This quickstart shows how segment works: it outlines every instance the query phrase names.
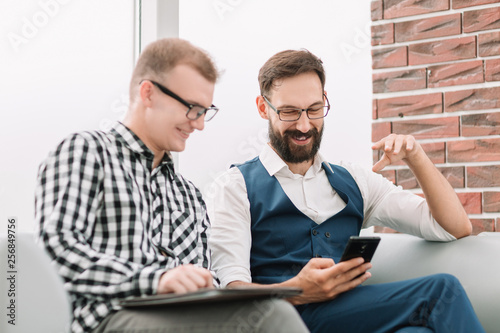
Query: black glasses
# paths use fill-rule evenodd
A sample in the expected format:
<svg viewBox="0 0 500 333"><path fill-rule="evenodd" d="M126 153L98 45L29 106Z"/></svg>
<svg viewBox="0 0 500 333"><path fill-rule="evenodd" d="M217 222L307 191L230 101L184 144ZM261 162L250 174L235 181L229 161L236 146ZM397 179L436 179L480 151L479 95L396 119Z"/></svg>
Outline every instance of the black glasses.
<svg viewBox="0 0 500 333"><path fill-rule="evenodd" d="M278 114L280 121L291 122L296 121L300 119L302 112L306 112L307 117L310 119L320 119L326 117L330 108L330 104L328 99L326 95L324 94L327 104L325 105L319 105L304 109L296 108L291 108L287 107L278 110L275 106L274 107L264 95L263 97L267 104Z"/></svg>
<svg viewBox="0 0 500 333"><path fill-rule="evenodd" d="M179 102L188 108L186 113L186 117L191 120L196 120L205 114L204 121L206 122L212 119L216 114L220 110L212 104L210 107L206 108L200 105L193 104L189 103L164 86L152 80L147 80L149 81L165 94L171 97Z"/></svg>

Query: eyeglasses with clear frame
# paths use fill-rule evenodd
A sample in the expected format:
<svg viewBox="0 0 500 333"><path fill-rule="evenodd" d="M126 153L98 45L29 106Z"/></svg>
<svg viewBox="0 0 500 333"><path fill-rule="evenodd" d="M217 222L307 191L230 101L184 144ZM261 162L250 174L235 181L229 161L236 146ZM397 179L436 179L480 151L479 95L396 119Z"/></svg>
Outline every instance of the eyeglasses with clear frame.
<svg viewBox="0 0 500 333"><path fill-rule="evenodd" d="M326 94L322 94L326 100L327 105L319 105L304 109L297 108L293 108L285 107L287 108L278 109L270 103L270 101L264 96L262 96L266 102L278 115L281 121L290 122L296 121L300 119L302 112L306 112L307 117L312 120L316 119L320 119L326 117L328 113L330 108L330 104Z"/></svg>
<svg viewBox="0 0 500 333"><path fill-rule="evenodd" d="M148 80L160 90L160 91L176 100L188 108L186 113L186 117L191 120L196 120L205 114L204 121L206 122L210 121L217 113L220 110L212 104L210 107L206 108L200 105L194 104L189 103L170 90L164 86L152 80Z"/></svg>

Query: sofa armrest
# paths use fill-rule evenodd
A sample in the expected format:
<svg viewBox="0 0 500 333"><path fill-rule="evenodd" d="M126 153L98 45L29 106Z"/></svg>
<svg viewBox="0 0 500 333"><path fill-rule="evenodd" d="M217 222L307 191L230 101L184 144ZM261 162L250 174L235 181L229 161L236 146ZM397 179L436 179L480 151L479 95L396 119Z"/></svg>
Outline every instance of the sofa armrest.
<svg viewBox="0 0 500 333"><path fill-rule="evenodd" d="M462 284L468 295L481 323L487 332L497 332L500 325L500 303L498 299L500 292L500 285L497 280L500 275L500 240L497 236L488 237L470 236L449 243L431 242L409 235L399 234L378 234L382 239L372 261L373 267L370 271L373 276L364 284L373 284L397 281L440 273L448 273L457 277Z"/></svg>
<svg viewBox="0 0 500 333"><path fill-rule="evenodd" d="M56 272L44 250L36 244L32 233L17 233L15 249L15 273L8 274L11 270L7 265L7 257L8 243L6 234L0 234L0 265L3 276L0 280L0 290L2 290L0 301L2 305L10 303L11 299L15 300L15 309L13 309L15 316L15 326L8 323L9 317L5 317L5 309L2 313L2 320L0 324L0 332L22 333L27 332L50 333L65 333L70 331L71 307L68 296L64 289L62 280ZM10 281L15 282L12 289L15 295L4 292L10 290ZM7 279L6 274L14 278Z"/></svg>

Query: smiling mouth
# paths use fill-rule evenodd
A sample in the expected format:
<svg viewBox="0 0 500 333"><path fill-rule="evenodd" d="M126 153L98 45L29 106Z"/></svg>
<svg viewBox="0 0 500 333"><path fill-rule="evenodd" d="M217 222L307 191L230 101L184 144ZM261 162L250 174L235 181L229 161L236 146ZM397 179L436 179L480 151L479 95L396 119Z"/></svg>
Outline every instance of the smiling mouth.
<svg viewBox="0 0 500 333"><path fill-rule="evenodd" d="M301 134L297 134L290 136L294 141L299 143L300 144L304 144L309 142L309 139L313 136L309 134L299 133Z"/></svg>
<svg viewBox="0 0 500 333"><path fill-rule="evenodd" d="M181 135L182 136L186 139L188 138L191 133L189 132L187 132L181 129L178 129Z"/></svg>

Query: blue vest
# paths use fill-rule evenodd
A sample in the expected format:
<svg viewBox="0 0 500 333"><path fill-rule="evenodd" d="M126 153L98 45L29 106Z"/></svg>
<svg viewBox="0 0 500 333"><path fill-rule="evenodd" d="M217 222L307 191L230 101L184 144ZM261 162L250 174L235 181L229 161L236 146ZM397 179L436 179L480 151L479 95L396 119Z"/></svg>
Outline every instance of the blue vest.
<svg viewBox="0 0 500 333"><path fill-rule="evenodd" d="M283 282L297 275L302 268L313 257L331 258L337 263L350 236L359 235L363 220L363 199L356 183L348 171L343 167L331 165L334 172L323 162L323 167L331 185L346 204L345 208L319 225L297 209L287 196L274 176L271 177L257 156L256 158L237 166L244 177L250 204L252 244L250 262L252 281L256 283L268 284Z"/></svg>

